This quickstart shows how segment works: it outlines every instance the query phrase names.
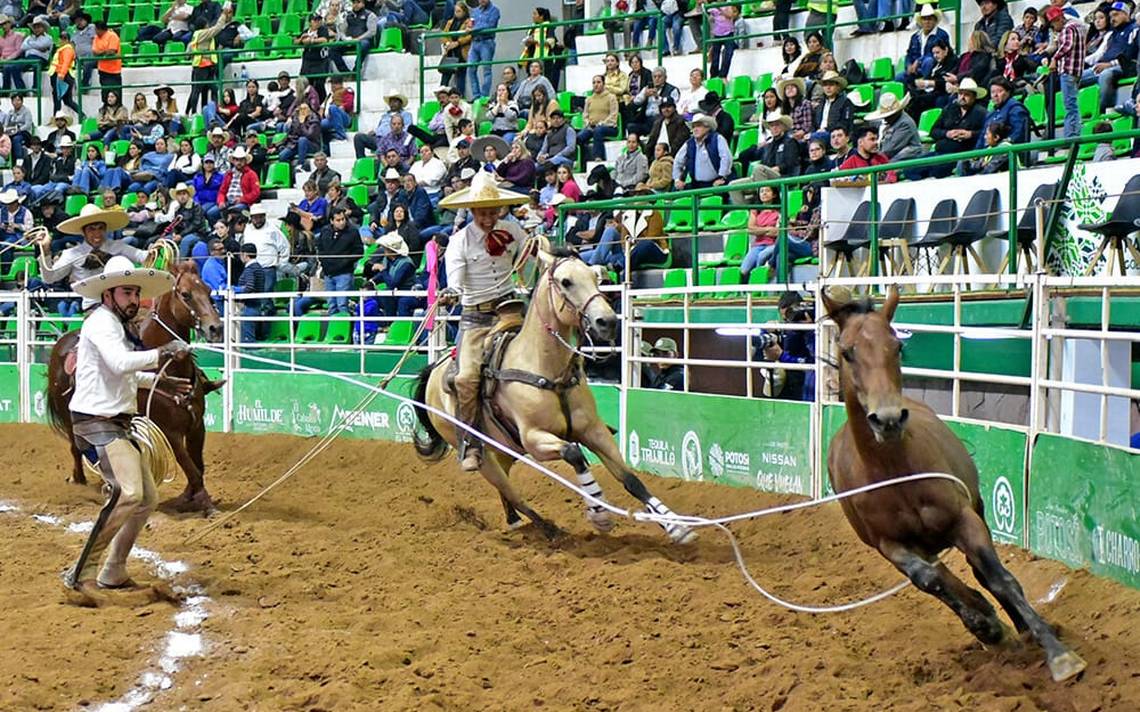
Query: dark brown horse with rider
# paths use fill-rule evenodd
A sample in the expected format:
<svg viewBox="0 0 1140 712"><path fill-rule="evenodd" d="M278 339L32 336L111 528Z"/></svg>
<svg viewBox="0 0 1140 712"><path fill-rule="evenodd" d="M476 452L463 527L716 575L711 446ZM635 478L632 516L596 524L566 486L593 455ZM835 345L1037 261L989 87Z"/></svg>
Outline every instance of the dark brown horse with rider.
<svg viewBox="0 0 1140 712"><path fill-rule="evenodd" d="M898 290L892 288L880 313L873 310L869 301L837 302L823 295L824 307L840 329L838 346L840 381L848 419L830 443L828 469L834 491L839 492L919 473L943 473L956 477L962 484L945 479L926 479L886 487L842 500L843 510L860 539L894 564L917 588L938 598L958 615L970 632L986 645L1000 644L1007 632L991 604L980 593L960 580L938 559L941 552L952 547L964 553L977 581L997 599L1020 633L1027 631L1046 650L1046 659L1055 682L1077 676L1087 664L1060 640L1054 630L1029 604L1018 581L1000 562L984 517L976 467L962 443L926 404L902 396L901 344L890 324L899 300Z"/></svg>
<svg viewBox="0 0 1140 712"><path fill-rule="evenodd" d="M205 397L222 383L209 381L191 359L170 362L165 375L188 380L191 392L183 397L159 389L151 399L151 391L139 389L139 413L146 414L149 399L151 418L165 434L187 479L185 491L166 504L177 511L212 511L213 503L204 485ZM155 348L176 338L189 342L193 330L209 342L220 342L224 335L224 327L211 299L209 287L201 280L194 261L173 263L170 269L175 278L174 289L156 300L151 313L139 322L137 334L146 348ZM48 370L48 412L52 427L69 441L74 464L71 482L86 484L81 452L74 445L68 404L74 387L74 355L78 342L79 330L73 330L60 338L52 348Z"/></svg>

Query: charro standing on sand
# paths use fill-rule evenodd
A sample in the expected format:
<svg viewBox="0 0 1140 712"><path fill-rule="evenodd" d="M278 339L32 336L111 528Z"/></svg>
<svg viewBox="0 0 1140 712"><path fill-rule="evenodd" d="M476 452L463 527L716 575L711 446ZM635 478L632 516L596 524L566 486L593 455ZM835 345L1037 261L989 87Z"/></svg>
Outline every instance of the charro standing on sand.
<svg viewBox="0 0 1140 712"><path fill-rule="evenodd" d="M484 341L499 319L500 307L514 300L513 266L526 240L526 234L517 222L500 219L502 207L527 203L527 196L499 189L489 173L479 172L473 180L471 187L454 193L440 202L440 208L468 208L474 218L465 228L452 235L445 253L449 298L459 295L462 306L458 355L458 372L455 379L457 418L468 425L479 429L479 391ZM483 442L466 431L459 439L458 453L463 471L477 471L482 463Z"/></svg>
<svg viewBox="0 0 1140 712"><path fill-rule="evenodd" d="M155 374L142 372L156 367L167 358L180 358L189 353L189 346L178 339L153 350L137 351L141 343L129 330L129 322L137 315L140 299L153 299L173 289L174 279L168 272L135 267L124 255L109 258L101 273L72 283L72 289L84 297L101 303L85 320L80 333L74 392L69 404L76 443L81 450L95 449L107 500L66 583L71 588L87 594L101 588L128 588L134 586L126 571L126 559L157 501L156 485L130 435L130 419L136 412L138 386L154 386ZM98 564L109 545L110 551L96 576Z"/></svg>

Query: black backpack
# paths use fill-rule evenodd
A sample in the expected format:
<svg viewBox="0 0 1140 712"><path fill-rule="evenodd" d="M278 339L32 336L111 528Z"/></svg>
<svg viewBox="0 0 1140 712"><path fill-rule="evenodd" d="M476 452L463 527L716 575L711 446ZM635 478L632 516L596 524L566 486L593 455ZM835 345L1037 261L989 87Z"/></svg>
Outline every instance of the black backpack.
<svg viewBox="0 0 1140 712"><path fill-rule="evenodd" d="M849 59L843 66L839 73L846 79L849 86L866 83L866 74L861 64L854 59Z"/></svg>

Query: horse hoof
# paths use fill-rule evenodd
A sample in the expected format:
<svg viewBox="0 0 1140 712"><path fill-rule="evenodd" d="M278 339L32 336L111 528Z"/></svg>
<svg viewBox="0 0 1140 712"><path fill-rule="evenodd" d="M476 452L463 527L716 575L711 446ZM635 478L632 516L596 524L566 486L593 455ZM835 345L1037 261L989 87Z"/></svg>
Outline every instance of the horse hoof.
<svg viewBox="0 0 1140 712"><path fill-rule="evenodd" d="M180 513L186 513L201 512L207 514L215 511L215 506L207 492L204 489L192 494L184 492L177 497L169 501L167 504L173 511Z"/></svg>
<svg viewBox="0 0 1140 712"><path fill-rule="evenodd" d="M674 543L680 545L686 545L694 543L697 540L698 536L696 531L687 527L678 526L668 533Z"/></svg>
<svg viewBox="0 0 1140 712"><path fill-rule="evenodd" d="M522 528L526 526L527 522L521 519L515 519L517 520L508 523L508 531L515 531Z"/></svg>
<svg viewBox="0 0 1140 712"><path fill-rule="evenodd" d="M1073 651L1067 651L1050 659L1048 663L1052 675L1052 679L1056 682L1062 682L1078 675L1087 667L1087 662Z"/></svg>
<svg viewBox="0 0 1140 712"><path fill-rule="evenodd" d="M67 483L76 485L83 486L87 485L87 481L85 476L81 476L77 477L73 475L66 480Z"/></svg>
<svg viewBox="0 0 1140 712"><path fill-rule="evenodd" d="M596 509L590 508L586 514L586 518L597 531L604 533L610 532L614 527L614 522L609 512L603 509Z"/></svg>

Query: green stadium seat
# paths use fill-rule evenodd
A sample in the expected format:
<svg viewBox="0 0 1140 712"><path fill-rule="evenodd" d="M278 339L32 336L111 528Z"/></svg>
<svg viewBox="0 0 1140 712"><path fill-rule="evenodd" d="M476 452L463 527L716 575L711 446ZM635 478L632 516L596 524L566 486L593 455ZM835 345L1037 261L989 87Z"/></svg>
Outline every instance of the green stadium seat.
<svg viewBox="0 0 1140 712"><path fill-rule="evenodd" d="M299 288L297 277L279 277L275 283L273 290L274 292L297 293Z"/></svg>
<svg viewBox="0 0 1140 712"><path fill-rule="evenodd" d="M880 94L892 94L897 98L901 100L906 94L905 86L901 82L893 81L887 81L882 85Z"/></svg>
<svg viewBox="0 0 1140 712"><path fill-rule="evenodd" d="M1043 127L1046 121L1045 100L1045 95L1040 93L1032 94L1026 97L1023 102L1033 122L1037 125Z"/></svg>
<svg viewBox="0 0 1140 712"><path fill-rule="evenodd" d="M705 287L712 286L716 286L717 282L717 269L714 267L703 267L698 269L698 286ZM697 294L697 298L713 298L714 292L701 292Z"/></svg>
<svg viewBox="0 0 1140 712"><path fill-rule="evenodd" d="M304 317L299 319L294 341L300 343L316 343L321 340L322 326L322 321L313 317Z"/></svg>
<svg viewBox="0 0 1140 712"><path fill-rule="evenodd" d="M754 127L744 129L737 138L737 146L733 157L738 157L746 150L757 145L759 138L759 128Z"/></svg>
<svg viewBox="0 0 1140 712"><path fill-rule="evenodd" d="M741 123L741 105L740 101L734 99L724 100L722 106L723 110L731 116L738 127Z"/></svg>
<svg viewBox="0 0 1140 712"><path fill-rule="evenodd" d="M871 67L867 75L868 82L884 82L892 80L894 75L894 60L889 57L879 57L872 62Z"/></svg>
<svg viewBox="0 0 1140 712"><path fill-rule="evenodd" d="M290 340L290 326L289 322L285 320L268 322L268 332L265 339L266 342L277 343L288 343Z"/></svg>
<svg viewBox="0 0 1140 712"><path fill-rule="evenodd" d="M923 111L919 118L918 127L919 135L924 141L929 139L929 134L931 129L937 122L940 117L942 109L938 108L934 108Z"/></svg>
<svg viewBox="0 0 1140 712"><path fill-rule="evenodd" d="M399 27L387 27L382 30L378 52L404 52L404 48L402 35Z"/></svg>
<svg viewBox="0 0 1140 712"><path fill-rule="evenodd" d="M140 25L147 24L156 24L156 7L155 3L139 3L134 6L133 11L133 22Z"/></svg>
<svg viewBox="0 0 1140 712"><path fill-rule="evenodd" d="M86 195L78 194L67 196L65 204L65 212L70 216L77 216L84 206L88 204L88 199Z"/></svg>
<svg viewBox="0 0 1140 712"><path fill-rule="evenodd" d="M1078 90L1078 106L1082 120L1089 121L1096 118L1100 115L1099 96L1099 87L1096 83ZM1059 120L1063 121L1064 113L1063 106L1061 106L1061 112L1059 116Z"/></svg>
<svg viewBox="0 0 1140 712"><path fill-rule="evenodd" d="M243 19L252 17L258 14L257 0L237 0L234 11L234 16L239 19Z"/></svg>
<svg viewBox="0 0 1140 712"><path fill-rule="evenodd" d="M203 115L196 113L190 117L189 124L187 128L187 136L194 137L203 136L205 132L205 119Z"/></svg>
<svg viewBox="0 0 1140 712"><path fill-rule="evenodd" d="M252 28L257 31L259 36L265 38L267 42L272 42L275 36L273 29L273 18L282 14L271 15L263 12L252 19Z"/></svg>
<svg viewBox="0 0 1140 712"><path fill-rule="evenodd" d="M766 284L771 281L772 276L770 267L766 265L762 265L755 268L749 275L748 284L754 285L761 284Z"/></svg>
<svg viewBox="0 0 1140 712"><path fill-rule="evenodd" d="M127 23L123 25L118 33L119 34L121 43L133 43L137 37L140 25L136 23Z"/></svg>
<svg viewBox="0 0 1140 712"><path fill-rule="evenodd" d="M373 185L377 184L377 169L375 157L367 156L356 160L348 180L343 183L347 186L362 185Z"/></svg>
<svg viewBox="0 0 1140 712"><path fill-rule="evenodd" d="M751 76L745 75L734 77L729 87L729 97L740 102L751 102L753 99L753 82Z"/></svg>
<svg viewBox="0 0 1140 712"><path fill-rule="evenodd" d="M107 9L106 20L107 24L113 26L120 26L131 21L129 16L130 8L124 5L112 6Z"/></svg>
<svg viewBox="0 0 1140 712"><path fill-rule="evenodd" d="M804 198L804 194L803 190L790 190L788 193L788 218L789 220L798 214L803 205Z"/></svg>
<svg viewBox="0 0 1140 712"><path fill-rule="evenodd" d="M849 91L857 92L860 98L861 102L869 106L874 102L875 88L869 84L863 84L850 87Z"/></svg>
<svg viewBox="0 0 1140 712"><path fill-rule="evenodd" d="M162 54L163 58L161 63L169 65L190 64L190 58L186 56L187 47L185 43L178 41L172 41L167 43L166 47Z"/></svg>
<svg viewBox="0 0 1140 712"><path fill-rule="evenodd" d="M88 116L83 119L80 132L81 134L80 140L90 135L98 130L98 119L94 116Z"/></svg>
<svg viewBox="0 0 1140 712"><path fill-rule="evenodd" d="M273 37L271 44L272 52L269 53L269 56L275 59L282 59L291 57L292 51L288 49L293 43L291 37L286 34L282 33ZM284 16L287 18L291 16Z"/></svg>
<svg viewBox="0 0 1140 712"><path fill-rule="evenodd" d="M138 43L137 52L137 56L131 63L147 66L161 63L159 46L154 41L143 41Z"/></svg>
<svg viewBox="0 0 1140 712"><path fill-rule="evenodd" d="M418 114L418 123L426 127L431 120L440 109L440 103L435 100L429 100L421 104Z"/></svg>
<svg viewBox="0 0 1140 712"><path fill-rule="evenodd" d="M346 320L329 321L322 343L329 344L350 344L352 341L352 333L354 322Z"/></svg>
<svg viewBox="0 0 1140 712"><path fill-rule="evenodd" d="M698 216L699 227L707 229L716 227L721 223L723 212L719 207L723 206L724 196L717 195L706 197L700 201L701 206Z"/></svg>
<svg viewBox="0 0 1140 712"><path fill-rule="evenodd" d="M390 323L384 342L385 345L406 346L410 344L417 328L414 320L404 319L400 319Z"/></svg>
<svg viewBox="0 0 1140 712"><path fill-rule="evenodd" d="M742 285L742 277L739 267L734 266L718 269L718 285L722 286L735 285ZM725 292L716 293L716 298L724 299L733 298L739 296L738 292Z"/></svg>
<svg viewBox="0 0 1140 712"><path fill-rule="evenodd" d="M292 14L282 16L277 35L279 37L284 36L285 40L284 44L289 45L293 44L293 38L301 35L302 21L302 15ZM292 55L292 51L286 53ZM274 46L278 45L275 41Z"/></svg>
<svg viewBox="0 0 1140 712"><path fill-rule="evenodd" d="M727 233L725 240L724 257L723 262L726 264L739 266L743 261L743 259L749 248L749 234L743 230L738 230Z"/></svg>
<svg viewBox="0 0 1140 712"><path fill-rule="evenodd" d="M273 17L284 14L284 9L282 0L264 0L261 10L261 15Z"/></svg>
<svg viewBox="0 0 1140 712"><path fill-rule="evenodd" d="M292 187L291 165L287 162L274 162L268 166L267 173L267 179L262 185L263 189L273 189L288 188Z"/></svg>
<svg viewBox="0 0 1140 712"><path fill-rule="evenodd" d="M673 201L670 207L668 221L664 228L665 232L674 232L691 231L693 228L693 216L692 211L693 203L692 198L684 198Z"/></svg>
<svg viewBox="0 0 1140 712"><path fill-rule="evenodd" d="M575 93L571 91L563 91L558 93L557 97L560 109L565 113L571 113L572 111L571 101L575 95Z"/></svg>
<svg viewBox="0 0 1140 712"><path fill-rule="evenodd" d="M1113 149L1116 156L1121 156L1128 155L1132 149L1132 139L1125 138L1113 141ZM1112 120L1113 132L1125 131L1133 128L1133 122L1132 117L1122 116Z"/></svg>
<svg viewBox="0 0 1140 712"><path fill-rule="evenodd" d="M195 153L200 156L204 156L209 147L208 138L207 136L198 136L191 140Z"/></svg>
<svg viewBox="0 0 1140 712"><path fill-rule="evenodd" d="M369 204L368 187L362 184L357 185L353 185L348 188L347 196L362 208Z"/></svg>
<svg viewBox="0 0 1140 712"><path fill-rule="evenodd" d="M121 206L124 211L128 211L136 205L138 201L138 192L133 192L131 193L126 193L123 197L120 203Z"/></svg>
<svg viewBox="0 0 1140 712"><path fill-rule="evenodd" d="M34 256L28 255L16 255L10 264L7 272L0 276L0 281L6 282L15 280L26 271L28 280L39 275L38 262Z"/></svg>
<svg viewBox="0 0 1140 712"><path fill-rule="evenodd" d="M759 75L754 82L753 89L754 93L757 97L773 86L774 80L771 72Z"/></svg>
<svg viewBox="0 0 1140 712"><path fill-rule="evenodd" d="M725 230L743 230L747 228L749 219L749 215L748 210L744 209L730 210L724 214L720 227Z"/></svg>
<svg viewBox="0 0 1140 712"><path fill-rule="evenodd" d="M663 288L679 288L688 286L690 270L682 268L676 268L674 269L669 269L664 276L663 283Z"/></svg>
<svg viewBox="0 0 1140 712"><path fill-rule="evenodd" d="M712 77L706 80L705 85L709 92L716 92L722 99L726 96L724 79L717 77Z"/></svg>

